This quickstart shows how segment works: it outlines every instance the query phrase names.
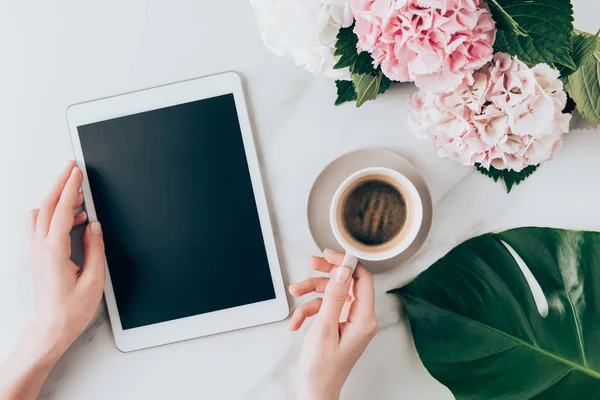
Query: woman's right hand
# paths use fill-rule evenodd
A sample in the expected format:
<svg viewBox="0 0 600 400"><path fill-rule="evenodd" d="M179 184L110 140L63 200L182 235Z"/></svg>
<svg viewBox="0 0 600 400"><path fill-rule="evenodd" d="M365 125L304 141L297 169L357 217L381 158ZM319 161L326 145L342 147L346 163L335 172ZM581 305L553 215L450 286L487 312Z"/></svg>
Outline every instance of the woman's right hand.
<svg viewBox="0 0 600 400"><path fill-rule="evenodd" d="M372 276L369 271L359 264L353 276L351 270L346 267L339 267L345 254L325 249L322 257L312 257L309 264L313 270L330 273L330 277L310 278L304 281L290 286L289 290L292 295L298 297L314 292L324 294L323 298L317 298L297 308L292 317L290 329L295 331L299 329L307 318L316 315L312 325L306 335L300 358L300 374L299 399L322 400L337 399L346 380L352 369L378 330L378 323L374 309L374 286ZM351 304L347 322L339 322L343 307L347 300L352 280L355 299Z"/></svg>

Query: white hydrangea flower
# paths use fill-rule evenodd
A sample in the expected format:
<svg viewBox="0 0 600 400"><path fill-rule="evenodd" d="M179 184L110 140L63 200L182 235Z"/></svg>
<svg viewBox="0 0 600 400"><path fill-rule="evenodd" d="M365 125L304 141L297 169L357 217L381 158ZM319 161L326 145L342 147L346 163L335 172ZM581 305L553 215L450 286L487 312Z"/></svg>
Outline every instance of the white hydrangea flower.
<svg viewBox="0 0 600 400"><path fill-rule="evenodd" d="M251 6L255 9L262 40L269 49L280 56L289 56L293 58L296 65L301 66L312 73L322 73L333 79L349 79L349 72L347 68L338 70L333 69L338 57L334 55L336 36L340 28L350 26L353 21L349 0L250 0Z"/></svg>

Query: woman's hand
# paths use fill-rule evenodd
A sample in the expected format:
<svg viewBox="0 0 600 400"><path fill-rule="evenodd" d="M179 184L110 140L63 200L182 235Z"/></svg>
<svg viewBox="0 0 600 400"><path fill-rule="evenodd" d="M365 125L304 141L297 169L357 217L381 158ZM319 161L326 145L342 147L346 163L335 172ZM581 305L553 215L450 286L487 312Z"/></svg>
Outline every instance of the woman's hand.
<svg viewBox="0 0 600 400"><path fill-rule="evenodd" d="M86 228L83 242L84 248L84 265L81 269L71 261L71 244L70 233L73 227L85 223L87 216L84 211L75 216L75 209L83 204L83 197L79 190L83 180L82 171L76 167L74 162L70 162L61 174L40 208L32 211L29 226L34 294L34 312L33 317L10 356L0 367L0 399L34 399L51 369L59 358L82 332L92 319L101 299L105 280L104 259L104 245L99 222L91 222Z"/></svg>
<svg viewBox="0 0 600 400"><path fill-rule="evenodd" d="M83 331L91 320L101 300L105 280L104 247L100 224L96 221L89 224L86 228L83 241L84 251L84 265L82 269L71 261L71 243L70 232L74 226L84 223L87 217L84 211L75 217L74 210L83 204L83 195L79 192L83 179L82 171L71 161L61 174L40 208L31 212L29 231L31 243L31 264L34 288L34 314L32 325L38 332L47 349L56 355L61 355Z"/></svg>
<svg viewBox="0 0 600 400"><path fill-rule="evenodd" d="M378 323L374 309L374 289L372 276L360 263L355 271L353 288L355 300L351 304L347 322L339 323L343 307L348 299L348 295L353 276L347 267L336 267L342 263L344 254L326 250L322 257L311 257L310 264L312 269L332 274L330 278L311 278L289 287L290 293L297 297L313 292L324 293L324 297L315 299L297 308L292 317L290 330L298 330L307 318L316 315L313 323L306 335L300 359L300 399L321 400L337 399L346 380L352 369L378 330Z"/></svg>

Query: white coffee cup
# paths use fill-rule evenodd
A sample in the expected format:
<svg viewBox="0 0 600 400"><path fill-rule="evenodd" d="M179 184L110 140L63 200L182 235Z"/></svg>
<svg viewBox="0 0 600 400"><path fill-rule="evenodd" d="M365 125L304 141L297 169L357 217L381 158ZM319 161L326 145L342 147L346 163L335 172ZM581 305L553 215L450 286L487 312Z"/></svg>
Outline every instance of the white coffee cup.
<svg viewBox="0 0 600 400"><path fill-rule="evenodd" d="M347 178L340 186L335 193L330 208L330 221L333 232L336 239L346 252L342 265L348 267L354 272L359 259L370 261L381 261L395 257L407 249L416 237L421 227L423 216L423 207L421 198L416 188L408 178L396 171L388 168L378 167L372 167L358 171ZM344 204L353 190L368 181L382 181L391 185L398 190L405 203L406 213L405 221L398 233L385 243L373 246L366 245L354 237L347 228L343 218Z"/></svg>

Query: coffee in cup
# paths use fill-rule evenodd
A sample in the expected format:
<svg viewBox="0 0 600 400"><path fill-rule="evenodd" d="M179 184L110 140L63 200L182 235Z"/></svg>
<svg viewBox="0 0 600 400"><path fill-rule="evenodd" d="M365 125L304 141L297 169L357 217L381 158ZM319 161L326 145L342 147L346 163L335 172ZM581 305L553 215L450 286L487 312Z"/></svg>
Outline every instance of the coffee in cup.
<svg viewBox="0 0 600 400"><path fill-rule="evenodd" d="M421 200L417 190L409 180L397 171L385 168L368 168L351 175L336 191L331 207L330 220L335 237L346 251L347 265L352 268L356 265L358 258L373 261L389 259L401 253L413 242L421 226L423 210Z"/></svg>

